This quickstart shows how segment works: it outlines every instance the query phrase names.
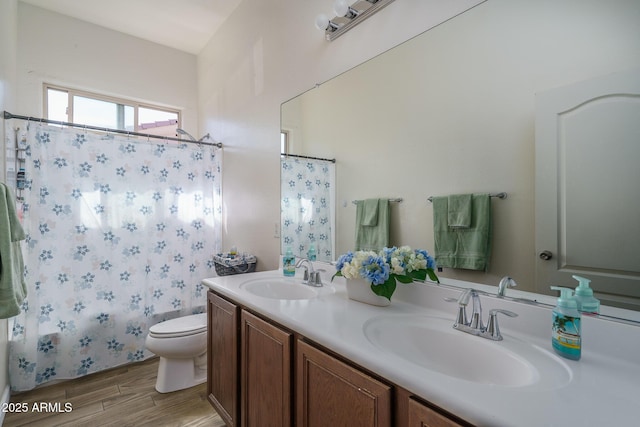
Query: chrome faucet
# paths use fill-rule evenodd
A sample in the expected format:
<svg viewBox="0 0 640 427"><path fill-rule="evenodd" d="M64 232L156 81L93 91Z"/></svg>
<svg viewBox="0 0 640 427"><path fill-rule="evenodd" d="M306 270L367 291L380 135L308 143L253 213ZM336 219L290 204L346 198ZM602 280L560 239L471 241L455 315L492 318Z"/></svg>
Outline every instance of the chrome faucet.
<svg viewBox="0 0 640 427"><path fill-rule="evenodd" d="M470 323L469 325L471 329L476 330L484 330L484 327L482 319L482 308L480 298L476 290L471 290L472 305L472 313Z"/></svg>
<svg viewBox="0 0 640 427"><path fill-rule="evenodd" d="M313 266L312 262L306 258L302 258L295 264L295 268L304 267L303 284L310 285L310 286L319 287L323 286L322 279L321 281L320 271L325 271L320 269L316 271ZM303 265L306 261L308 267Z"/></svg>
<svg viewBox="0 0 640 427"><path fill-rule="evenodd" d="M511 317L516 317L517 314L507 310L495 309L490 310L489 315L489 323L485 329L482 320L482 311L480 297L477 290L472 289L465 289L457 300L459 307L457 316L453 328L466 333L497 341L502 340L498 324L497 314L501 313ZM466 309L470 299L472 300L473 308L471 320L467 320ZM454 299L446 299L447 301L454 302Z"/></svg>
<svg viewBox="0 0 640 427"><path fill-rule="evenodd" d="M506 293L506 289L509 287L514 287L518 286L514 279L508 276L504 276L499 283L497 296L500 297L504 297Z"/></svg>

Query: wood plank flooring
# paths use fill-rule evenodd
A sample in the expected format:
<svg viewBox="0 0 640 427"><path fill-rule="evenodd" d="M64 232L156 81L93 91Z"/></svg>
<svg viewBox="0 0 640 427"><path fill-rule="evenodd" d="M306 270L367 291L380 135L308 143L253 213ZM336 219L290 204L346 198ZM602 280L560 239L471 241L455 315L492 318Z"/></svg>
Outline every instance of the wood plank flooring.
<svg viewBox="0 0 640 427"><path fill-rule="evenodd" d="M92 426L137 427L141 426L178 427L224 427L224 423L208 402L206 396L206 384L175 392L162 394L154 389L159 359L153 358L148 360L25 392L12 394L11 403L28 407L26 413L6 412L3 427L26 426L32 427L73 426Z"/></svg>

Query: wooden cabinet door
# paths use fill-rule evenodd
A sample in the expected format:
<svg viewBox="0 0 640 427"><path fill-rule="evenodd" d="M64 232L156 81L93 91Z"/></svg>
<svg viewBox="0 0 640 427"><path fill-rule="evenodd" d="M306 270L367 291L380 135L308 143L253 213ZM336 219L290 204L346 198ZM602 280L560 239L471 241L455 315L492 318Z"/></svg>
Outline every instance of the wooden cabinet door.
<svg viewBox="0 0 640 427"><path fill-rule="evenodd" d="M291 403L292 399L291 390L292 366L291 360L292 344L292 335L274 326L243 310L241 316L241 426L246 427L290 427L292 418Z"/></svg>
<svg viewBox="0 0 640 427"><path fill-rule="evenodd" d="M234 427L238 425L239 407L239 379L238 362L239 358L238 349L239 307L225 300L209 290L208 295L208 317L207 388L208 400L224 421L228 427Z"/></svg>
<svg viewBox="0 0 640 427"><path fill-rule="evenodd" d="M300 340L297 343L297 373L296 391L297 405L296 412L297 426L302 427L347 426L352 427L382 427L391 426L391 387L373 378Z"/></svg>
<svg viewBox="0 0 640 427"><path fill-rule="evenodd" d="M461 427L466 424L460 424L429 407L413 399L409 399L409 420L408 427Z"/></svg>

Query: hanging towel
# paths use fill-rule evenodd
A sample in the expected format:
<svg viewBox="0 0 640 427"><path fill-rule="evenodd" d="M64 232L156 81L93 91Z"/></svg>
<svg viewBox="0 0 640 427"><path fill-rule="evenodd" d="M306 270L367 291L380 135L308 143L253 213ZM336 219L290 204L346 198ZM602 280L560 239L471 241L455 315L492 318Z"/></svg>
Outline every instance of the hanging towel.
<svg viewBox="0 0 640 427"><path fill-rule="evenodd" d="M367 250L378 251L389 245L390 213L389 199L368 199L358 201L356 207L356 245L355 250ZM371 217L373 216L369 210L375 210L375 214L376 220L374 225L365 225L372 223Z"/></svg>
<svg viewBox="0 0 640 427"><path fill-rule="evenodd" d="M4 184L0 183L0 318L7 318L12 317L20 313L20 305L26 296L26 285L24 279L24 267L21 249L20 241L25 239L25 234L18 219L12 194L9 188Z"/></svg>
<svg viewBox="0 0 640 427"><path fill-rule="evenodd" d="M474 194L471 198L471 222L469 228L456 228L448 226L448 197L433 197L433 215L435 259L438 266L444 267L487 271L489 263L491 247L491 207L489 194Z"/></svg>
<svg viewBox="0 0 640 427"><path fill-rule="evenodd" d="M376 226L378 221L378 213L379 199L365 199L362 204L362 220L360 224L364 226Z"/></svg>
<svg viewBox="0 0 640 427"><path fill-rule="evenodd" d="M458 195L449 195L447 199L448 221L448 226L456 228L468 228L471 226L472 210L472 194L460 194Z"/></svg>

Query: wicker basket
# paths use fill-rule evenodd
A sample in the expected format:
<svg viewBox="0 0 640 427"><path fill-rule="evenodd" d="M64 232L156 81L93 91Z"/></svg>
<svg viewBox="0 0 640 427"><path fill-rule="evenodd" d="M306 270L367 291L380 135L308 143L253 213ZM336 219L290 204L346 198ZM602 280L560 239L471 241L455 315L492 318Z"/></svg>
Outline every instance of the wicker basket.
<svg viewBox="0 0 640 427"><path fill-rule="evenodd" d="M222 276L238 274L254 272L256 268L257 260L255 256L246 254L242 255L231 256L228 254L218 254L213 256L216 273L220 276Z"/></svg>

